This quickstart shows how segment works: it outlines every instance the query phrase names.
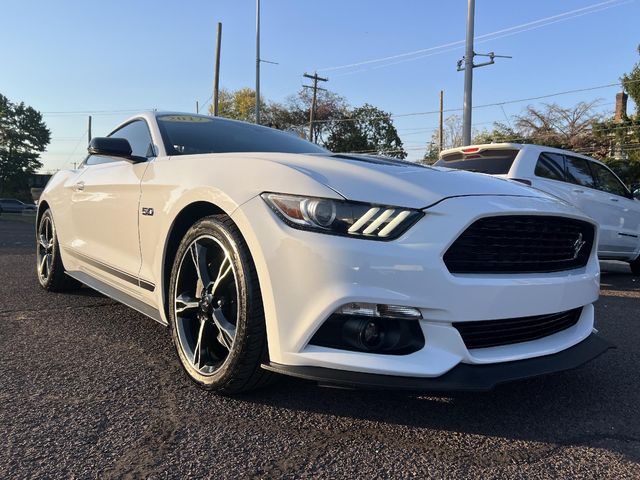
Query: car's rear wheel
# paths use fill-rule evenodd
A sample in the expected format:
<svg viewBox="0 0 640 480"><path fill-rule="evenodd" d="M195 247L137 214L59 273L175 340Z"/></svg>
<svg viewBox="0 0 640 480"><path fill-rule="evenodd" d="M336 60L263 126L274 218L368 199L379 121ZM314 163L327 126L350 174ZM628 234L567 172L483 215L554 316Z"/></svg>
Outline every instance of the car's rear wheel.
<svg viewBox="0 0 640 480"><path fill-rule="evenodd" d="M171 332L180 362L191 379L204 388L228 394L251 390L268 382L270 374L261 368L261 363L267 360L267 342L264 316L257 274L248 248L236 226L226 215L216 215L199 220L185 235L178 248L171 274L170 289L171 295L169 312Z"/></svg>
<svg viewBox="0 0 640 480"><path fill-rule="evenodd" d="M630 262L630 267L633 274L637 276L640 276L640 255L639 257L635 259L636 260Z"/></svg>
<svg viewBox="0 0 640 480"><path fill-rule="evenodd" d="M81 284L65 274L65 269L61 258L59 245L52 213L50 209L47 209L40 218L37 226L36 237L36 261L37 275L40 284L45 290L59 292L80 288Z"/></svg>

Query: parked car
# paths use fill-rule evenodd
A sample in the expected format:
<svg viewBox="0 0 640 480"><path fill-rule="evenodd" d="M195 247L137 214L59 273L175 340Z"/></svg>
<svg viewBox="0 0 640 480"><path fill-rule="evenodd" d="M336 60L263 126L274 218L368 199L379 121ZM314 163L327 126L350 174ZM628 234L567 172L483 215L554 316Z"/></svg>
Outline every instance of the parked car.
<svg viewBox="0 0 640 480"><path fill-rule="evenodd" d="M632 193L610 168L601 162L590 157L573 152L538 145L505 143L477 145L446 150L441 153L440 160L434 165L483 173L518 181L550 194L574 205L596 221L600 228L598 254L600 259L628 261L635 276L640 274L640 191Z"/></svg>
<svg viewBox="0 0 640 480"><path fill-rule="evenodd" d="M0 198L0 213L24 213L31 212L35 213L37 208L35 204L29 204L13 198Z"/></svg>
<svg viewBox="0 0 640 480"><path fill-rule="evenodd" d="M87 157L77 170L61 171L50 180L41 197L37 220L37 276L43 288L56 292L85 284L168 326L180 363L190 378L202 387L229 394L262 386L274 372L340 385L438 390L488 390L497 383L577 367L611 346L594 331L594 303L599 293L599 269L594 245L598 226L577 208L522 185L464 172L451 172L384 157L333 153L285 132L241 122L193 114L152 112L130 118L106 137L91 140Z"/></svg>

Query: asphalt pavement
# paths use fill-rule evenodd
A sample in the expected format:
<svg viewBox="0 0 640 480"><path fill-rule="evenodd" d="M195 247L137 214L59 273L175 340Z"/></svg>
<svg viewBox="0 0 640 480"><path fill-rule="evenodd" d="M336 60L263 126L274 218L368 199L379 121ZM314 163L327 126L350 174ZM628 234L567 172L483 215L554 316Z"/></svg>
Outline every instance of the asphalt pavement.
<svg viewBox="0 0 640 480"><path fill-rule="evenodd" d="M437 397L323 388L308 382L285 378L269 388L238 397L223 397L198 389L182 373L165 327L84 287L75 294L54 294L43 291L36 280L32 224L0 220L0 478L429 478L640 478L640 279L632 277L625 264L603 263L601 297L596 306L598 330L618 347L580 369L498 387L494 392Z"/></svg>

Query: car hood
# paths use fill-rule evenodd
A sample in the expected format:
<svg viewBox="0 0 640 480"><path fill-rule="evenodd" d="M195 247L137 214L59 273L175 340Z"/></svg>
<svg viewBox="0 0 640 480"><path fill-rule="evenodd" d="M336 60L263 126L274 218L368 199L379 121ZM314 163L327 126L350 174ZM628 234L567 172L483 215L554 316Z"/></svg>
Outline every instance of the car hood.
<svg viewBox="0 0 640 480"><path fill-rule="evenodd" d="M500 195L538 197L549 197L545 194L525 186L488 175L444 168L424 166L394 159L376 156L336 154L302 154L260 153L250 157L277 163L291 168L312 178L350 200L402 206L412 208L425 208L449 197L484 195Z"/></svg>

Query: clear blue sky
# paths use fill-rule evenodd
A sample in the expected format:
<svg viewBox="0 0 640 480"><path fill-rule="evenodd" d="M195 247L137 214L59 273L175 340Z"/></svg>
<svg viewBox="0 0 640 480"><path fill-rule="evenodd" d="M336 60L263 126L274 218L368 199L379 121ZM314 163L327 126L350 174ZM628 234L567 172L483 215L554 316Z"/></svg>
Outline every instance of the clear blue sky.
<svg viewBox="0 0 640 480"><path fill-rule="evenodd" d="M43 112L108 111L94 114L94 135L104 134L130 114L112 111L150 109L195 110L195 100L204 101L211 95L216 22L223 22L221 86L231 89L254 85L255 32L255 0L152 1L148 0L75 1L2 0L0 92L14 101L23 101ZM301 88L303 72L317 69L331 79L326 86L347 98L352 105L370 103L395 114L437 110L439 89L445 90L445 108L461 108L463 74L456 71L456 61L464 54L461 44L428 52L421 58L407 57L335 70L320 70L447 44L465 39L466 0L437 1L415 0L262 0L262 58L280 63L262 66L262 93L266 98L281 101ZM475 70L474 105L478 105L612 83L638 60L640 1L632 0L535 0L476 0L476 37L602 3L595 13L585 10L506 33L510 35L477 43L475 51L513 55L513 59L499 59L495 65ZM84 156L86 115L45 113L45 119L52 131L52 143L43 157L47 169L66 168ZM419 148L428 141L437 122L436 114L396 118L396 125L413 159L423 155ZM474 123L480 129L519 112L528 102L500 106L474 110ZM602 97L601 109L612 111L616 87L548 99L566 105Z"/></svg>

